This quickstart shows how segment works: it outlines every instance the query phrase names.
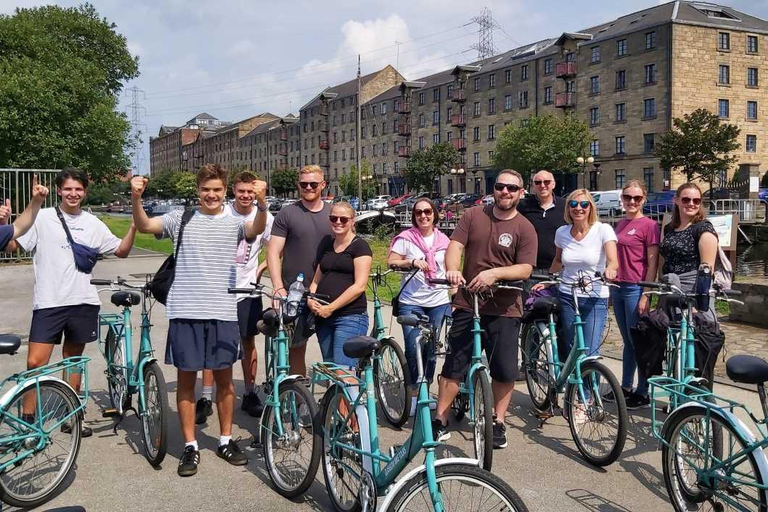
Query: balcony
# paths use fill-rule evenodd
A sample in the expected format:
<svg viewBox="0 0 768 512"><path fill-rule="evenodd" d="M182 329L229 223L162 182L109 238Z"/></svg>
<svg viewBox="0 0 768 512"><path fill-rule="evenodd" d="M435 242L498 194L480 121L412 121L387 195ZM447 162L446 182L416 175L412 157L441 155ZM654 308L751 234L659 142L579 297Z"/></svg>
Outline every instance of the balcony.
<svg viewBox="0 0 768 512"><path fill-rule="evenodd" d="M285 147L280 147L278 150L278 155L281 156L287 156L288 154L288 149Z"/></svg>
<svg viewBox="0 0 768 512"><path fill-rule="evenodd" d="M398 113L401 114L410 114L411 112L411 106L410 102L406 101L401 101L398 106Z"/></svg>
<svg viewBox="0 0 768 512"><path fill-rule="evenodd" d="M466 116L463 114L454 114L451 118L451 125L454 126L458 127L465 126L466 124Z"/></svg>
<svg viewBox="0 0 768 512"><path fill-rule="evenodd" d="M288 131L284 129L285 130L281 130L279 140L282 141L288 141Z"/></svg>
<svg viewBox="0 0 768 512"><path fill-rule="evenodd" d="M466 149L466 139L458 138L456 139L452 139L452 144L455 149L459 151L465 151Z"/></svg>
<svg viewBox="0 0 768 512"><path fill-rule="evenodd" d="M558 108L570 108L575 107L575 93L557 93L555 100L555 106Z"/></svg>
<svg viewBox="0 0 768 512"><path fill-rule="evenodd" d="M557 63L556 68L556 78L565 78L572 77L576 75L576 63L572 61Z"/></svg>
<svg viewBox="0 0 768 512"><path fill-rule="evenodd" d="M454 102L462 102L466 101L466 90L464 89L455 88L451 90L449 95L449 99Z"/></svg>
<svg viewBox="0 0 768 512"><path fill-rule="evenodd" d="M328 140L322 140L320 141L319 142L319 149L324 150L329 150L330 145Z"/></svg>
<svg viewBox="0 0 768 512"><path fill-rule="evenodd" d="M398 124L398 133L400 136L404 136L406 137L411 135L411 126L410 119L406 119L406 121L402 123Z"/></svg>
<svg viewBox="0 0 768 512"><path fill-rule="evenodd" d="M322 132L328 133L330 130L330 125L327 121L323 123L319 123L319 130Z"/></svg>
<svg viewBox="0 0 768 512"><path fill-rule="evenodd" d="M409 158L411 155L411 148L408 146L402 146L398 148L398 156L402 158Z"/></svg>

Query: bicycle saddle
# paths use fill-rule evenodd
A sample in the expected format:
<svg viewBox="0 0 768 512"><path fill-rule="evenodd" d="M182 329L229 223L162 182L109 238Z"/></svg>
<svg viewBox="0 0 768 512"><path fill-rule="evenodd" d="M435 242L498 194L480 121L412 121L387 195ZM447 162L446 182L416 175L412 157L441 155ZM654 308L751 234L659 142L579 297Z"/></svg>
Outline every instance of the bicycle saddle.
<svg viewBox="0 0 768 512"><path fill-rule="evenodd" d="M111 301L115 306L122 307L129 307L137 305L141 303L141 296L137 292L127 291L119 291L111 294Z"/></svg>
<svg viewBox="0 0 768 512"><path fill-rule="evenodd" d="M257 326L258 331L266 336L273 337L277 336L279 327L279 320L277 312L273 308L269 308L263 311L261 320L258 321Z"/></svg>
<svg viewBox="0 0 768 512"><path fill-rule="evenodd" d="M726 372L728 377L735 382L749 384L759 384L768 381L768 362L758 357L750 355L737 355L728 359L726 363Z"/></svg>
<svg viewBox="0 0 768 512"><path fill-rule="evenodd" d="M355 358L365 358L369 356L374 352L380 348L381 344L378 339L366 336L359 336L348 339L344 344L343 349L345 356Z"/></svg>
<svg viewBox="0 0 768 512"><path fill-rule="evenodd" d="M555 297L542 297L535 300L529 309L524 312L521 321L524 323L529 323L536 320L544 320L548 319L550 313L558 313L560 309L560 301Z"/></svg>
<svg viewBox="0 0 768 512"><path fill-rule="evenodd" d="M0 354L5 354L12 355L16 353L21 344L21 340L18 336L10 335L0 335Z"/></svg>

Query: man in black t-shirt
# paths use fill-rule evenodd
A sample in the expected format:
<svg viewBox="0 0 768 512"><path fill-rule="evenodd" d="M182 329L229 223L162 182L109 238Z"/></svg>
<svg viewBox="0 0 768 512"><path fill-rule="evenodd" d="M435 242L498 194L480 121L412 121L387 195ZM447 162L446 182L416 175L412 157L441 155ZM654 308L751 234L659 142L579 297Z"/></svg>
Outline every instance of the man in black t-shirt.
<svg viewBox="0 0 768 512"><path fill-rule="evenodd" d="M555 182L554 176L549 171L541 170L533 176L533 186L535 197L529 197L521 200L517 210L533 224L538 236L538 244L537 263L534 271L548 271L554 259L556 250L554 240L557 229L565 224L564 215L565 200L561 198L556 198L554 194Z"/></svg>

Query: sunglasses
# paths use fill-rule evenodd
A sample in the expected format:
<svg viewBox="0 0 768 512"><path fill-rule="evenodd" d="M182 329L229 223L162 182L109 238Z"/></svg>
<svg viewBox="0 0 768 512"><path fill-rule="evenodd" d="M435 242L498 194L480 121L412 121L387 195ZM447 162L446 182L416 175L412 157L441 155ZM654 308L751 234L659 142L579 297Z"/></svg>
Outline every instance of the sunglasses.
<svg viewBox="0 0 768 512"><path fill-rule="evenodd" d="M534 185L539 186L549 186L552 184L552 180L534 180Z"/></svg>
<svg viewBox="0 0 768 512"><path fill-rule="evenodd" d="M698 206L700 205L702 200L701 198L681 197L681 202L684 204L693 204L694 206Z"/></svg>
<svg viewBox="0 0 768 512"><path fill-rule="evenodd" d="M333 224L338 223L336 222L343 224L341 225L345 225L349 222L350 218L351 217L342 216L330 215L329 218L331 223Z"/></svg>
<svg viewBox="0 0 768 512"><path fill-rule="evenodd" d="M320 183L318 182L299 182L299 184L300 188L305 189L309 188L310 186L313 190L317 189Z"/></svg>
<svg viewBox="0 0 768 512"><path fill-rule="evenodd" d="M423 209L417 209L413 210L415 216L419 216L423 215L430 216L433 214L433 210L430 208L427 208Z"/></svg>
<svg viewBox="0 0 768 512"><path fill-rule="evenodd" d="M571 208L575 208L580 206L582 209L586 209L590 206L590 202L585 200L583 201L570 200L568 204Z"/></svg>
<svg viewBox="0 0 768 512"><path fill-rule="evenodd" d="M509 192L514 193L518 192L522 187L519 186L514 184L496 183L495 182L494 189L497 191L502 191L506 188Z"/></svg>
<svg viewBox="0 0 768 512"><path fill-rule="evenodd" d="M634 196L626 194L622 194L622 199L627 202L631 202L633 201L637 203L640 203L644 198L644 196Z"/></svg>

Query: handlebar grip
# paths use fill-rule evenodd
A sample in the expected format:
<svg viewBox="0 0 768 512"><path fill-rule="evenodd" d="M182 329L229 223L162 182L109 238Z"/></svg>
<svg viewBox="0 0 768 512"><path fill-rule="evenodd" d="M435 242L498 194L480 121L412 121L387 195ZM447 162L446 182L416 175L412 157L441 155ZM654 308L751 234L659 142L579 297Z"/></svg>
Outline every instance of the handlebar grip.
<svg viewBox="0 0 768 512"><path fill-rule="evenodd" d="M312 298L320 299L321 300L328 301L330 300L330 296L326 294L308 293L307 292L307 297Z"/></svg>
<svg viewBox="0 0 768 512"><path fill-rule="evenodd" d="M727 296L741 296L742 294L742 292L738 290L728 289L730 290L722 290L722 293L726 295Z"/></svg>
<svg viewBox="0 0 768 512"><path fill-rule="evenodd" d="M255 290L255 288L228 288L228 293L233 294L248 294L248 295L252 294Z"/></svg>
<svg viewBox="0 0 768 512"><path fill-rule="evenodd" d="M548 274L532 274L529 278L530 280L537 281L548 281L552 280L553 276Z"/></svg>
<svg viewBox="0 0 768 512"><path fill-rule="evenodd" d="M401 270L399 266L392 264L394 265L389 265L389 269L395 271Z"/></svg>
<svg viewBox="0 0 768 512"><path fill-rule="evenodd" d="M658 289L662 288L663 284L655 282L651 282L639 281L637 284L642 287L647 288L653 288Z"/></svg>
<svg viewBox="0 0 768 512"><path fill-rule="evenodd" d="M91 285L100 286L109 286L113 285L111 280L101 279L91 279L90 282Z"/></svg>
<svg viewBox="0 0 768 512"><path fill-rule="evenodd" d="M525 283L521 280L500 280L495 284L501 287L518 287L522 288L524 284Z"/></svg>
<svg viewBox="0 0 768 512"><path fill-rule="evenodd" d="M452 286L452 284L446 279L428 279L428 284L435 285L441 285Z"/></svg>

